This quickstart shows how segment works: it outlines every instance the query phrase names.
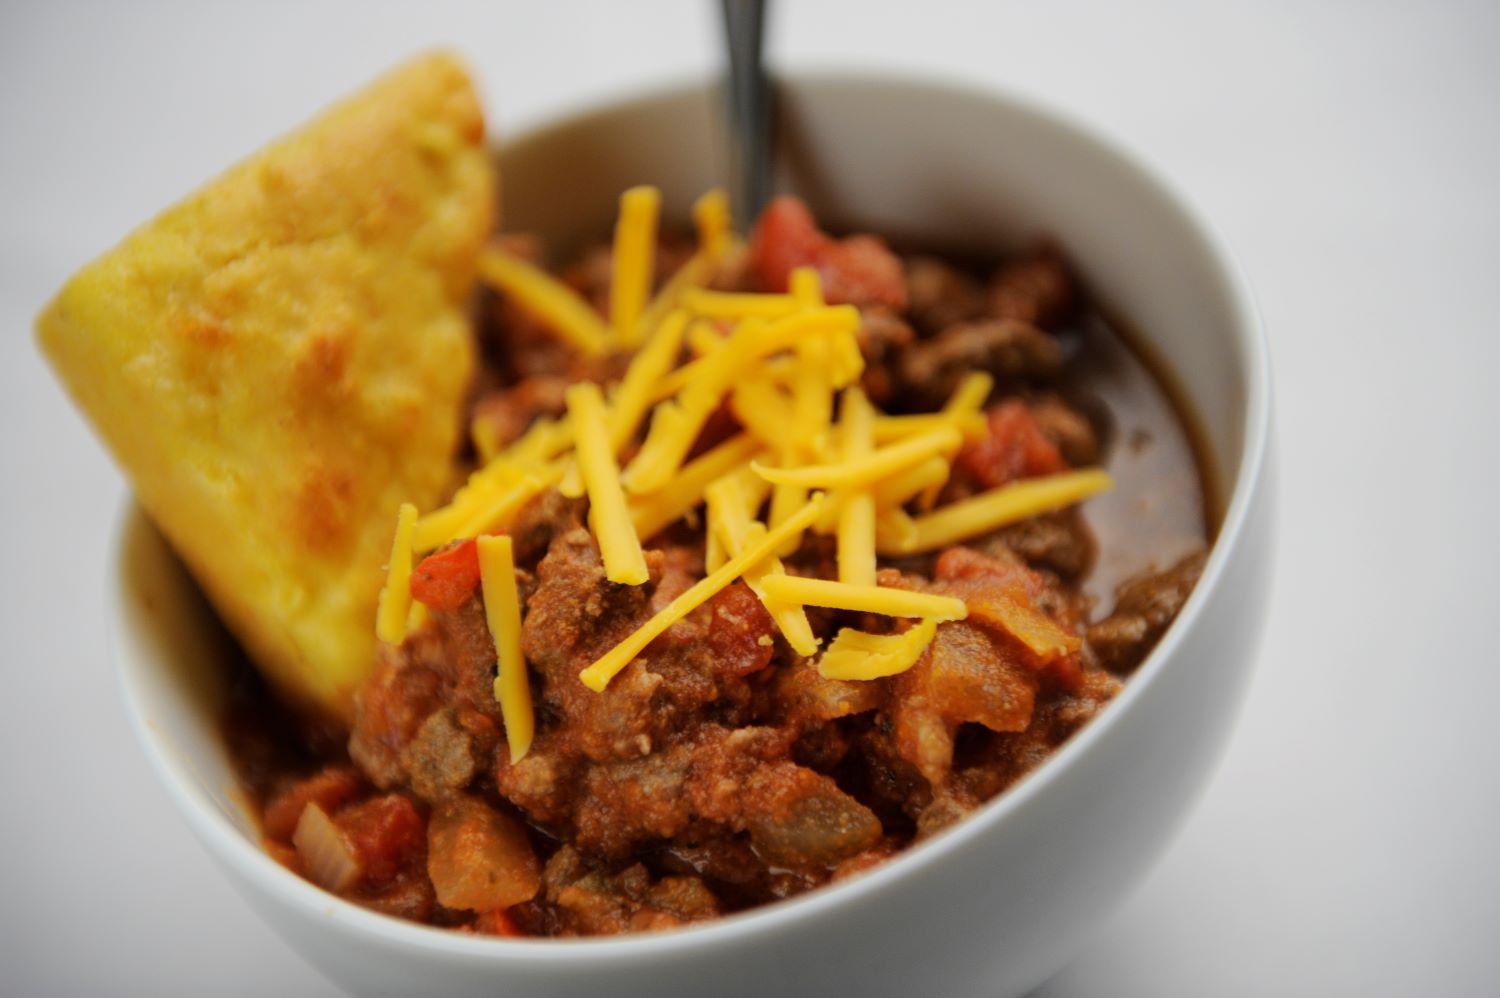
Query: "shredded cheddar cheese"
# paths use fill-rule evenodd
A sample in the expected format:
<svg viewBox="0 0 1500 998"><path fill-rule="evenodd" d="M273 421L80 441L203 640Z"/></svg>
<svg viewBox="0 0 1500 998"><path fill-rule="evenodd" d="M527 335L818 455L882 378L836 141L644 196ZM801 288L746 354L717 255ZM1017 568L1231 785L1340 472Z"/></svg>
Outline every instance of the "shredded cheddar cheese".
<svg viewBox="0 0 1500 998"><path fill-rule="evenodd" d="M698 249L652 296L661 194L652 186L623 193L616 228L607 320L573 289L524 260L491 249L480 257L480 275L587 359L618 349L631 354L617 385L580 381L565 389L566 415L539 418L513 443L502 440L504 421L481 410L468 429L481 463L445 505L425 513L401 506L375 628L380 640L397 644L426 622L426 608L410 594L413 556L461 539L476 537L481 588L498 664L494 685L513 762L529 751L535 723L520 640L522 614L512 540L502 534L549 488L588 502L587 518L609 581L636 586L650 582L643 544L681 521L703 530L705 575L578 674L585 687L600 692L662 633L739 578L756 594L792 653L813 660L822 644L805 611L808 606L917 619L907 629L889 636L842 628L815 662L828 680L871 680L899 674L920 662L943 620L974 619L1013 634L1040 660L1076 654L1078 639L1019 597L967 604L953 597L877 585L879 558L936 550L1089 497L1112 486L1109 476L1097 467L1020 481L935 509L960 448L991 433L984 409L995 383L984 371L967 373L939 412L889 415L879 411L860 388L862 313L852 305L828 305L817 269L795 268L782 295L713 290L718 274L733 273L744 245L734 236L725 192L709 191L692 206ZM782 560L798 553L809 530L834 536L837 580L788 575ZM705 449L705 435L726 413L739 425L736 435Z"/></svg>
<svg viewBox="0 0 1500 998"><path fill-rule="evenodd" d="M1114 482L1103 469L1084 469L1014 482L969 498L916 518L913 524L915 532L910 542L898 549L885 548L885 554L907 554L935 550L1031 517L1065 507L1111 488Z"/></svg>
<svg viewBox="0 0 1500 998"><path fill-rule="evenodd" d="M687 339L689 348L695 357L702 357L713 352L723 343L724 337L714 325L706 320L698 319L693 322L688 331Z"/></svg>
<svg viewBox="0 0 1500 998"><path fill-rule="evenodd" d="M863 457L826 465L808 465L792 468L769 467L757 462L754 466L756 471L774 484L782 483L821 488L858 488L919 463L936 454L956 451L962 441L961 434L950 426L916 435L871 452Z"/></svg>
<svg viewBox="0 0 1500 998"><path fill-rule="evenodd" d="M948 479L950 470L948 462L942 457L936 455L876 483L873 492L877 506L883 509L901 506L917 495L934 486L941 487Z"/></svg>
<svg viewBox="0 0 1500 998"><path fill-rule="evenodd" d="M973 371L966 374L944 407L943 414L948 416L977 415L993 389L994 385L994 378L985 371Z"/></svg>
<svg viewBox="0 0 1500 998"><path fill-rule="evenodd" d="M579 466L590 502L607 578L611 581L629 585L642 585L649 577L643 553L620 486L618 473L605 426L605 408L599 388L591 382L579 382L566 391L566 403L574 422Z"/></svg>
<svg viewBox="0 0 1500 998"><path fill-rule="evenodd" d="M412 599L406 622L406 633L409 635L418 630L426 624L429 618L429 611L425 604L416 599Z"/></svg>
<svg viewBox="0 0 1500 998"><path fill-rule="evenodd" d="M653 284L658 221L660 209L660 191L652 186L645 185L627 189L620 197L620 209L614 238L612 279L610 289L610 320L616 342L625 347L634 347L640 342L642 330L640 320Z"/></svg>
<svg viewBox="0 0 1500 998"><path fill-rule="evenodd" d="M765 527L752 517L754 508L758 507L764 492L753 484L747 484L743 474L731 474L716 480L707 491L710 536L717 530L723 547L732 555L738 554L764 538ZM802 607L775 602L767 597L761 582L767 575L782 574L784 569L774 552L768 559L745 573L745 581L761 601L794 651L806 657L815 653L818 643Z"/></svg>
<svg viewBox="0 0 1500 998"><path fill-rule="evenodd" d="M501 449L496 428L493 422L480 416L473 419L470 424L470 439L482 462L487 463L497 457Z"/></svg>
<svg viewBox="0 0 1500 998"><path fill-rule="evenodd" d="M648 645L674 623L683 618L749 569L767 558L786 536L799 529L804 529L819 512L823 496L815 495L803 509L781 526L769 532L756 543L752 544L681 594L638 629L580 673L579 678L589 689L599 692ZM789 581L790 577L766 577L761 583L766 586L775 581Z"/></svg>
<svg viewBox="0 0 1500 998"><path fill-rule="evenodd" d="M767 379L747 378L736 385L730 399L731 411L744 427L768 448L778 448L797 435L796 424L788 417L790 400Z"/></svg>
<svg viewBox="0 0 1500 998"><path fill-rule="evenodd" d="M950 426L958 428L966 440L980 439L986 431L986 423L978 412L940 412L877 417L875 427L875 439L877 444L891 443L918 434Z"/></svg>
<svg viewBox="0 0 1500 998"><path fill-rule="evenodd" d="M900 674L915 665L935 636L938 622L935 618L925 618L903 633L890 635L875 635L845 628L841 630L818 661L818 673L826 679L847 680L871 680Z"/></svg>
<svg viewBox="0 0 1500 998"><path fill-rule="evenodd" d="M496 289L504 292L586 356L601 356L607 352L610 340L609 331L595 311L573 290L544 271L518 258L496 251L487 251L479 257L478 269L481 278Z"/></svg>
<svg viewBox="0 0 1500 998"><path fill-rule="evenodd" d="M376 631L379 641L398 645L405 640L409 610L411 603L410 585L413 557L412 539L417 515L416 507L409 503L403 503L399 508L395 533L388 565L387 579L379 597L377 612Z"/></svg>
<svg viewBox="0 0 1500 998"><path fill-rule="evenodd" d="M958 620L967 617L967 610L962 600L951 597L871 585L855 585L827 580L783 575L764 579L763 584L769 597L782 602L904 617L930 617L940 620Z"/></svg>
<svg viewBox="0 0 1500 998"><path fill-rule="evenodd" d="M534 719L526 666L521 647L521 605L517 587L512 541L509 536L482 536L476 542L487 624L495 647L498 665L493 687L494 697L500 705L511 761L516 763L527 754L533 737Z"/></svg>
<svg viewBox="0 0 1500 998"><path fill-rule="evenodd" d="M646 344L633 358L611 402L609 414L609 436L612 453L617 454L633 437L652 402L652 390L671 368L680 350L688 319L686 311L677 310L671 313L652 333Z"/></svg>
<svg viewBox="0 0 1500 998"><path fill-rule="evenodd" d="M820 275L816 269L811 267L797 267L789 276L788 282L790 295L806 308L822 307L825 303Z"/></svg>
<svg viewBox="0 0 1500 998"><path fill-rule="evenodd" d="M858 489L842 498L837 525L837 560L839 581L859 585L874 586L876 573L876 499L869 489ZM843 456L846 461L853 462L867 458L873 449L874 410L860 387L850 387L843 395Z"/></svg>
<svg viewBox="0 0 1500 998"><path fill-rule="evenodd" d="M585 487L580 466L576 455L571 455L562 461L561 468L561 478L557 486L560 493L565 497L571 499L580 499L587 493Z"/></svg>
<svg viewBox="0 0 1500 998"><path fill-rule="evenodd" d="M793 314L800 310L800 303L792 295L722 292L694 288L684 292L682 300L683 306L699 316L712 319L779 318Z"/></svg>
<svg viewBox="0 0 1500 998"><path fill-rule="evenodd" d="M744 434L723 443L684 466L669 488L644 499L632 499L630 505L631 517L639 537L649 539L666 527L680 519L702 503L705 490L712 481L741 467L748 467L748 462L760 449L760 444L752 435Z"/></svg>
<svg viewBox="0 0 1500 998"><path fill-rule="evenodd" d="M878 510L876 517L875 530L877 551L899 550L916 542L917 535L915 524L911 516L900 506Z"/></svg>
<svg viewBox="0 0 1500 998"><path fill-rule="evenodd" d="M506 527L525 504L547 488L557 483L562 471L555 467L538 472L528 472L522 478L494 496L489 502L478 506L470 517L462 522L454 532L454 536L443 541L474 536Z"/></svg>
<svg viewBox="0 0 1500 998"><path fill-rule="evenodd" d="M694 203L692 213L699 240L700 252L713 257L721 256L728 252L733 242L732 219L728 195L723 189L715 188L704 193Z"/></svg>

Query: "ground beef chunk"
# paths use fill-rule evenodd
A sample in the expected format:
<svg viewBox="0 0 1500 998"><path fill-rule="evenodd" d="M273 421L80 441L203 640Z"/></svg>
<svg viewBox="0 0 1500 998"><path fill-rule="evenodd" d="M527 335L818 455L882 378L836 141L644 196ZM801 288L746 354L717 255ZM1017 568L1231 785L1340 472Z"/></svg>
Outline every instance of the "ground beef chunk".
<svg viewBox="0 0 1500 998"><path fill-rule="evenodd" d="M611 681L603 693L592 692L578 678L579 671L626 637L650 616L649 592L654 586L630 586L606 581L598 549L591 535L581 527L556 536L537 569L537 588L529 600L522 630L522 648L531 667L543 677L541 703L577 734L577 746L584 755L595 760L636 757L651 752L654 734L674 718L653 715L652 699L662 677L646 670L647 654L637 658ZM646 557L655 584L661 581L663 560L660 552L650 551Z"/></svg>
<svg viewBox="0 0 1500 998"><path fill-rule="evenodd" d="M1072 407L1055 395L1043 395L1029 401L1030 414L1043 434L1050 440L1070 467L1083 467L1100 463L1101 449L1098 435L1088 417L1082 412Z"/></svg>
<svg viewBox="0 0 1500 998"><path fill-rule="evenodd" d="M1049 380L1061 370L1062 352L1056 340L1033 324L1019 319L986 319L949 326L929 340L918 343L901 354L894 373L910 404L927 409L938 408L947 399L963 376L973 370L985 370L1002 380Z"/></svg>
<svg viewBox="0 0 1500 998"><path fill-rule="evenodd" d="M401 754L425 719L444 704L445 697L442 677L412 660L440 653L435 651L420 656L422 646L440 643L441 639L435 632L425 630L413 636L400 651L383 648L373 674L355 697L355 719L349 742L349 754L369 779L384 790L401 784L407 777Z"/></svg>
<svg viewBox="0 0 1500 998"><path fill-rule="evenodd" d="M1102 710L1123 689L1120 680L1101 669L1087 669L1077 689L1069 691L1053 690L1039 701L1030 726L1025 732L1003 735L994 739L989 750L979 756L965 772L965 780L975 794L986 799L999 793L1016 780L1045 762L1062 744Z"/></svg>
<svg viewBox="0 0 1500 998"><path fill-rule="evenodd" d="M489 391L480 397L473 406L472 420L487 424L497 445L503 447L519 439L538 417L556 417L564 411L564 392L569 382L564 377L530 377L515 385Z"/></svg>
<svg viewBox="0 0 1500 998"><path fill-rule="evenodd" d="M1008 526L990 535L979 543L978 548L991 554L999 544L1020 556L1032 567L1048 569L1067 579L1080 578L1092 564L1096 546L1092 535L1076 507L1039 515Z"/></svg>
<svg viewBox="0 0 1500 998"><path fill-rule="evenodd" d="M1049 329L1066 315L1074 303L1073 282L1062 256L1050 248L1041 248L1025 258L1002 265L991 278L987 291L990 314L997 318L1014 320Z"/></svg>
<svg viewBox="0 0 1500 998"><path fill-rule="evenodd" d="M456 724L482 747L492 741L502 721L498 705L494 699L495 651L479 599L470 599L452 611L432 611L429 625L414 632L400 649L383 648L374 673L356 697L355 718L349 741L349 754L377 786L386 789L410 783L409 763L425 768L433 764L438 728L429 733L415 758L406 752L429 717L445 706L456 707ZM439 793L436 785L424 783L424 790Z"/></svg>
<svg viewBox="0 0 1500 998"><path fill-rule="evenodd" d="M874 307L863 310L857 336L866 364L863 380L863 386L870 398L879 403L887 403L898 387L890 369L895 358L915 341L915 333L910 325L887 308Z"/></svg>
<svg viewBox="0 0 1500 998"><path fill-rule="evenodd" d="M986 296L978 281L957 268L931 256L914 256L906 258L906 272L908 296L908 316L919 333L930 336L954 324L982 317L987 307Z"/></svg>
<svg viewBox="0 0 1500 998"><path fill-rule="evenodd" d="M1104 667L1118 674L1129 673L1145 658L1189 597L1201 574L1206 556L1205 550L1188 555L1168 570L1131 579L1119 586L1114 612L1088 629L1088 642Z"/></svg>
<svg viewBox="0 0 1500 998"><path fill-rule="evenodd" d="M511 761L508 750L497 752L495 783L500 793L540 825L564 829L571 816L576 785L584 769L584 759L571 734L556 728L544 728L536 737L525 757L518 761Z"/></svg>
<svg viewBox="0 0 1500 998"><path fill-rule="evenodd" d="M424 800L434 803L444 800L468 785L488 758L488 750L495 740L493 723L482 715L468 710L468 727L460 719L460 709L450 709L433 712L421 725L402 753L402 760L411 789Z"/></svg>
<svg viewBox="0 0 1500 998"><path fill-rule="evenodd" d="M547 489L523 508L507 532L512 537L517 565L534 566L545 553L555 536L581 527L586 505L583 499L568 499L555 489Z"/></svg>
<svg viewBox="0 0 1500 998"><path fill-rule="evenodd" d="M718 916L720 908L716 898L697 876L671 876L654 878L644 865L637 863L613 873L593 864L577 850L565 845L552 856L543 872L542 898L546 903L544 910L535 905L529 914L532 919L543 922L551 934L562 936L604 935L665 929Z"/></svg>

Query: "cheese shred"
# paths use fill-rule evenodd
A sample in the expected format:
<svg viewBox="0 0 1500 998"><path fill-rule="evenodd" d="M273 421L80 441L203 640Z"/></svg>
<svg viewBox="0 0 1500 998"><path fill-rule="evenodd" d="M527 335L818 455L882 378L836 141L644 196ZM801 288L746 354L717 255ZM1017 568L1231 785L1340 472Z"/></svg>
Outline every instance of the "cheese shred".
<svg viewBox="0 0 1500 998"><path fill-rule="evenodd" d="M628 349L639 344L643 332L640 320L653 284L658 223L661 197L659 189L644 185L627 189L620 197L620 207L614 239L610 293L610 317L615 341Z"/></svg>
<svg viewBox="0 0 1500 998"><path fill-rule="evenodd" d="M602 357L608 350L610 339L609 330L591 306L569 287L539 268L520 259L497 251L485 251L478 260L479 276L494 288L507 294L519 305L530 312L585 356Z"/></svg>
<svg viewBox="0 0 1500 998"><path fill-rule="evenodd" d="M967 609L963 601L957 598L873 585L855 585L827 580L784 575L767 578L762 582L770 598L783 602L903 617L929 617L939 620L959 620L967 617Z"/></svg>
<svg viewBox="0 0 1500 998"><path fill-rule="evenodd" d="M876 499L867 488L856 490L844 497L838 514L837 533L837 561L839 581L859 585L874 585L876 574ZM843 397L843 456L846 461L854 462L868 457L873 449L874 410L862 390L856 386L846 390Z"/></svg>
<svg viewBox="0 0 1500 998"><path fill-rule="evenodd" d="M932 552L1110 489L1110 476L1097 467L1020 481L936 509L960 448L991 433L984 408L996 385L983 370L966 373L939 412L887 415L873 405L861 386L865 363L859 340L864 316L852 304L829 305L816 267L794 268L784 294L717 290L720 275L736 273L744 254L723 190L706 192L691 207L698 247L653 295L662 195L656 187L638 186L621 195L614 237L607 319L571 287L522 258L491 248L480 255L480 277L583 357L624 374L608 386L579 380L564 391L565 415L539 417L511 443L506 409L480 406L468 429L481 463L445 504L422 515L410 504L401 506L375 621L380 641L396 644L427 622L427 610L410 596L414 558L456 540L475 537L486 618L498 661L494 686L513 763L528 753L536 725L520 638L523 606L518 589L513 541L502 534L549 488L589 502L588 521L609 581L638 587L650 581L643 542L682 522L703 532L705 575L578 674L585 687L599 692L666 630L740 578L758 598L789 648L830 680L870 680L897 675L921 661L943 621L964 619L972 608L954 597L879 585L879 557ZM1012 634L1039 660L1076 655L1078 639L1032 606L1022 595L972 604L974 619ZM917 619L896 634L876 634L845 628L823 650L806 611L808 606ZM789 575L782 560L798 553L808 530L833 537L837 580ZM738 433L717 443L720 422L727 414Z"/></svg>
<svg viewBox="0 0 1500 998"><path fill-rule="evenodd" d="M1062 508L1112 488L1113 479L1103 469L1091 468L1014 482L955 503L914 519L912 540L898 548L885 547L883 554L908 554L936 550L1034 516Z"/></svg>
<svg viewBox="0 0 1500 998"><path fill-rule="evenodd" d="M399 645L406 637L409 610L412 602L410 587L413 558L412 539L417 516L416 506L404 502L398 509L397 524L388 564L387 579L379 597L375 632L379 641Z"/></svg>
<svg viewBox="0 0 1500 998"><path fill-rule="evenodd" d="M822 495L815 495L803 509L779 527L771 531L681 594L638 629L580 673L578 679L595 692L602 692L613 677L623 669L658 636L732 582L747 570L767 558L781 541L795 531L806 527L821 509ZM768 586L779 579L766 577L761 584ZM790 580L783 575L779 580Z"/></svg>
<svg viewBox="0 0 1500 998"><path fill-rule="evenodd" d="M564 397L574 424L579 467L590 502L591 514L595 522L606 576L610 581L630 585L639 585L646 582L649 576L642 549L620 486L619 475L605 427L605 406L598 386L590 382L580 382L568 388Z"/></svg>
<svg viewBox="0 0 1500 998"><path fill-rule="evenodd" d="M819 673L824 679L847 680L871 680L900 674L915 665L935 637L938 621L932 618L926 618L903 633L891 635L875 635L849 629L841 629L817 663Z"/></svg>
<svg viewBox="0 0 1500 998"><path fill-rule="evenodd" d="M533 739L534 718L526 665L521 646L521 603L517 587L512 540L509 536L482 536L476 541L481 585L487 622L497 654L497 675L493 685L494 697L500 705L512 764L526 755Z"/></svg>
<svg viewBox="0 0 1500 998"><path fill-rule="evenodd" d="M858 488L919 463L936 454L956 452L962 441L961 433L951 427L942 427L875 450L862 457L825 465L807 465L791 468L769 467L756 463L755 470L773 484L788 484L824 488Z"/></svg>

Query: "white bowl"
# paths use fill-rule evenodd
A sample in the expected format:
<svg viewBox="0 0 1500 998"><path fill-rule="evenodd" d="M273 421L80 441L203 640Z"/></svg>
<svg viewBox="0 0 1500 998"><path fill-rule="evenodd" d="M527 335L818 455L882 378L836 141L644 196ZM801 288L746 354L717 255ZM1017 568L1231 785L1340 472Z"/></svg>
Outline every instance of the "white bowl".
<svg viewBox="0 0 1500 998"><path fill-rule="evenodd" d="M1030 777L962 823L863 876L786 902L671 933L591 940L507 940L456 934L384 917L334 898L288 872L259 849L253 820L241 804L218 725L225 641L195 587L139 511L126 515L119 543L116 655L129 711L155 768L194 829L253 906L305 957L343 987L370 994L562 996L1022 994L1056 972L1164 850L1220 755L1247 680L1263 616L1271 562L1269 377L1266 346L1246 287L1217 236L1165 181L1092 131L1025 98L886 77L796 76L782 87L782 189L801 191L821 217L887 234L996 249L1044 231L1060 239L1098 296L1130 318L1176 373L1211 446L1227 510L1201 581L1176 623L1113 704ZM647 180L659 184L676 212L720 177L714 91L693 86L618 103L519 138L501 151L507 224L570 239L602 231L621 188Z"/></svg>

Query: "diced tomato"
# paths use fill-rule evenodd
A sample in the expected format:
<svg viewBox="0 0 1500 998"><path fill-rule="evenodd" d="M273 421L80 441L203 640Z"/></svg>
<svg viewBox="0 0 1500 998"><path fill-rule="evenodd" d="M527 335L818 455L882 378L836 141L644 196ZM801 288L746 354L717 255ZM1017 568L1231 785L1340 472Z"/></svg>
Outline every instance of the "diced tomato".
<svg viewBox="0 0 1500 998"><path fill-rule="evenodd" d="M783 195L768 202L755 228L749 249L751 265L765 290L785 293L791 272L799 267L812 266L819 271L826 300L833 304L884 305L900 311L906 304L906 287L901 262L878 236L858 235L837 241L822 232L805 204L798 198Z"/></svg>
<svg viewBox="0 0 1500 998"><path fill-rule="evenodd" d="M816 264L823 282L825 298L830 304L849 303L859 305L880 304L899 312L905 309L907 302L905 279L901 262L882 239L869 235L855 235L829 245Z"/></svg>
<svg viewBox="0 0 1500 998"><path fill-rule="evenodd" d="M1055 444L1044 434L1028 406L1022 400L1010 399L991 408L988 413L988 436L983 440L966 445L957 456L957 463L985 488L995 488L1015 480L1056 473L1066 470L1068 466Z"/></svg>
<svg viewBox="0 0 1500 998"><path fill-rule="evenodd" d="M405 865L420 855L426 844L425 822L410 800L399 794L390 794L357 803L342 810L334 816L334 821L345 834L353 847L363 870L365 883L378 886L393 879Z"/></svg>
<svg viewBox="0 0 1500 998"><path fill-rule="evenodd" d="M475 932L504 937L521 937L527 935L506 909L494 909L480 914L476 919L473 926Z"/></svg>
<svg viewBox="0 0 1500 998"><path fill-rule="evenodd" d="M268 836L285 841L290 839L305 806L309 803L316 803L326 812L331 814L357 794L362 784L362 780L357 770L347 765L332 765L305 779L299 781L272 799L265 808L263 819L265 832Z"/></svg>
<svg viewBox="0 0 1500 998"><path fill-rule="evenodd" d="M751 263L765 290L775 292L786 292L791 272L801 266L813 265L831 241L817 226L810 212L800 199L783 195L773 199L765 206L752 234L749 249Z"/></svg>
<svg viewBox="0 0 1500 998"><path fill-rule="evenodd" d="M471 538L438 551L423 559L413 571L410 586L413 598L434 610L452 610L464 604L472 595L479 584L480 574L476 541Z"/></svg>

